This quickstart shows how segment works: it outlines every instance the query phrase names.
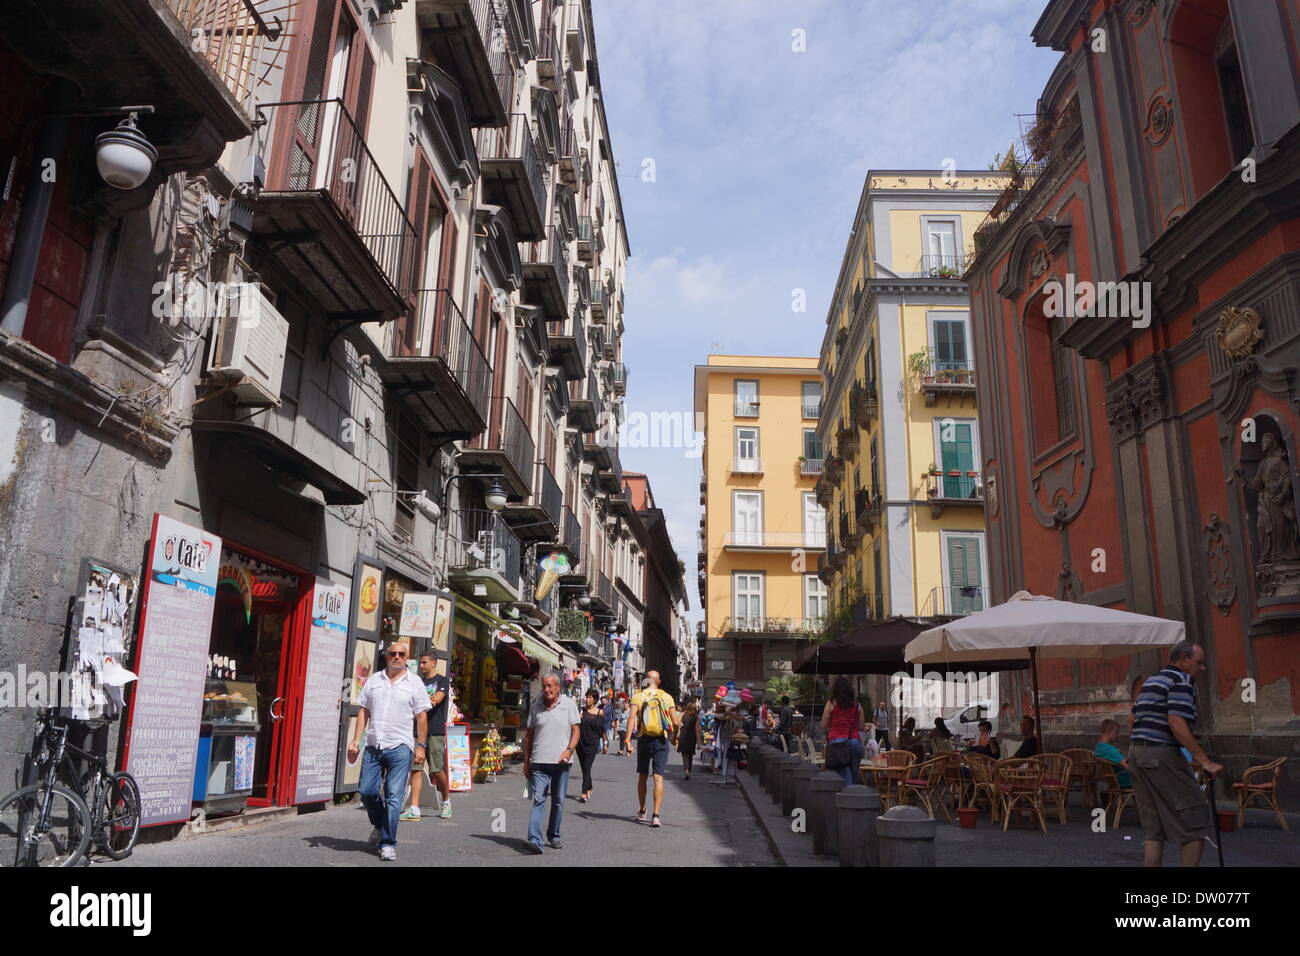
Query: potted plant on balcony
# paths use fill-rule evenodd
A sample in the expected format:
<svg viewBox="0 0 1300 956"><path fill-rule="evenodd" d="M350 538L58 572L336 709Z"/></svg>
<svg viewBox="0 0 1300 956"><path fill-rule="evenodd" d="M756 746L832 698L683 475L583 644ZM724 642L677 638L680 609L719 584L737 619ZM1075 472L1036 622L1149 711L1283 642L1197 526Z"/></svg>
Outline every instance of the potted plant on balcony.
<svg viewBox="0 0 1300 956"><path fill-rule="evenodd" d="M965 368L954 369L954 381L959 384L968 384L970 381L971 375L971 371Z"/></svg>
<svg viewBox="0 0 1300 956"><path fill-rule="evenodd" d="M935 462L931 462L928 467L928 475L938 475L940 471Z"/></svg>
<svg viewBox="0 0 1300 956"><path fill-rule="evenodd" d="M909 354L907 361L907 368L909 375L925 384L931 384L934 380L930 349L928 348Z"/></svg>

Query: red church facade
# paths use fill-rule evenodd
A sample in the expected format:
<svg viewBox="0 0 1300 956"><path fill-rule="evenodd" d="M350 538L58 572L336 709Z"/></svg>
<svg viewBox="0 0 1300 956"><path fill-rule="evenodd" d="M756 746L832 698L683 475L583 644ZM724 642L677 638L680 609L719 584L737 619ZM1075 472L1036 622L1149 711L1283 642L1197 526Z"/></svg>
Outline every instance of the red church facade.
<svg viewBox="0 0 1300 956"><path fill-rule="evenodd" d="M1198 730L1235 780L1246 765L1286 754L1291 803L1300 789L1300 479L1300 45L1300 0L1051 0L1034 28L1033 41L1063 54L1038 103L1037 120L1012 184L977 235L969 274L977 367L992 599L1000 602L1019 589L1181 620L1209 657ZM1052 747L1091 740L1102 717L1127 719L1135 686L1161 663L1153 654L1108 661L1045 662L1039 666L1044 730ZM1004 697L1028 713L1028 682L1016 675Z"/></svg>

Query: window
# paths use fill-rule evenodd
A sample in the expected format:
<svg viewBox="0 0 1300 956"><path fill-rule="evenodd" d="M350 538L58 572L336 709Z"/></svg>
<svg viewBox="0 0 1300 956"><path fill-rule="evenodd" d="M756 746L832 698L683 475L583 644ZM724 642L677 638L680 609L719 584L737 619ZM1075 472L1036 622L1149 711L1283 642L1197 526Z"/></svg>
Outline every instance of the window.
<svg viewBox="0 0 1300 956"><path fill-rule="evenodd" d="M804 493L803 498L804 517L803 519L805 547L825 548L826 544L826 514L824 509L817 503L815 493Z"/></svg>
<svg viewBox="0 0 1300 956"><path fill-rule="evenodd" d="M983 534L961 534L943 533L944 547L943 552L946 599L945 611L952 614L967 614L984 609L983 554Z"/></svg>
<svg viewBox="0 0 1300 956"><path fill-rule="evenodd" d="M1246 94L1235 40L1230 23L1225 25L1219 39L1220 51L1217 55L1215 65L1222 97L1230 149L1234 163L1238 163L1250 154L1255 145L1248 99Z"/></svg>
<svg viewBox="0 0 1300 956"><path fill-rule="evenodd" d="M751 427L737 427L736 432L736 449L735 453L736 463L734 470L740 471L757 472L759 468L759 429Z"/></svg>
<svg viewBox="0 0 1300 956"><path fill-rule="evenodd" d="M803 454L806 460L811 461L821 461L824 457L823 447L815 429L808 428L803 430Z"/></svg>
<svg viewBox="0 0 1300 956"><path fill-rule="evenodd" d="M815 575L804 575L805 618L809 621L809 626L820 628L827 615L828 607L828 597L826 585Z"/></svg>
<svg viewBox="0 0 1300 956"><path fill-rule="evenodd" d="M821 382L802 382L801 387L801 395L802 417L806 419L816 419L820 417L822 390Z"/></svg>
<svg viewBox="0 0 1300 956"><path fill-rule="evenodd" d="M971 367L968 343L968 331L967 313L946 312L931 314L931 336L934 359L934 370L939 371L949 371L957 369L967 369Z"/></svg>
<svg viewBox="0 0 1300 956"><path fill-rule="evenodd" d="M976 453L973 421L935 420L935 426L938 437L938 463L942 473L941 496L947 498L970 498L976 496Z"/></svg>
<svg viewBox="0 0 1300 956"><path fill-rule="evenodd" d="M735 605L736 630L761 630L764 613L763 574L738 572L733 574L733 590Z"/></svg>
<svg viewBox="0 0 1300 956"><path fill-rule="evenodd" d="M395 403L388 414L393 472L397 491L419 491L419 431L411 420L399 410ZM396 508L394 526L398 533L408 541L414 540L415 510L409 495L395 494Z"/></svg>
<svg viewBox="0 0 1300 956"><path fill-rule="evenodd" d="M736 665L736 679L746 681L760 681L764 678L763 655L764 645L760 643L751 642L740 644L737 652Z"/></svg>
<svg viewBox="0 0 1300 956"><path fill-rule="evenodd" d="M760 492L733 492L733 540L735 544L758 546L762 544L762 501Z"/></svg>
<svg viewBox="0 0 1300 956"><path fill-rule="evenodd" d="M1065 317L1058 316L1051 319L1049 325L1049 333L1051 340L1051 361L1056 414L1057 438L1063 439L1074 433L1074 408L1072 382L1070 371L1069 355L1059 339L1066 329Z"/></svg>
<svg viewBox="0 0 1300 956"><path fill-rule="evenodd" d="M925 254L921 272L925 275L954 274L959 270L957 221L953 219L924 219L925 239Z"/></svg>
<svg viewBox="0 0 1300 956"><path fill-rule="evenodd" d="M759 413L758 380L748 380L736 379L734 385L735 391L734 395L735 415L739 417L757 417Z"/></svg>
<svg viewBox="0 0 1300 956"><path fill-rule="evenodd" d="M880 493L879 467L878 444L878 435L872 437L870 444L870 475L871 481L870 490L872 495Z"/></svg>

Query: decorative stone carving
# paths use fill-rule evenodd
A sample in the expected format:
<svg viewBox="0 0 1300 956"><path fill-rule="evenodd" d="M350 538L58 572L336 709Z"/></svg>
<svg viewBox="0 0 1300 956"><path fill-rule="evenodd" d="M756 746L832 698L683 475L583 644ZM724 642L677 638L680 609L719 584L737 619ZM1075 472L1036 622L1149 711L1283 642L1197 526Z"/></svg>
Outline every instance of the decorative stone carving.
<svg viewBox="0 0 1300 956"><path fill-rule="evenodd" d="M1212 513L1209 520L1204 526L1204 536L1203 540L1210 600L1226 615L1236 598L1236 587L1232 569L1232 555L1229 526L1221 520L1217 513Z"/></svg>
<svg viewBox="0 0 1300 956"><path fill-rule="evenodd" d="M1056 595L1058 600L1067 601L1077 601L1082 598L1084 591L1082 580L1069 563L1064 562L1058 577L1058 582Z"/></svg>
<svg viewBox="0 0 1300 956"><path fill-rule="evenodd" d="M998 488L996 476L991 474L986 474L984 481L985 500L987 513L992 517L996 517L999 511L998 492Z"/></svg>
<svg viewBox="0 0 1300 956"><path fill-rule="evenodd" d="M1153 364L1148 374L1134 382L1130 394L1130 400L1138 418L1138 427L1143 430L1168 416L1168 392L1163 369Z"/></svg>
<svg viewBox="0 0 1300 956"><path fill-rule="evenodd" d="M1291 469L1285 449L1272 432L1264 432L1260 439L1262 455L1256 474L1245 482L1245 487L1257 493L1254 520L1258 545L1256 575L1259 597L1268 598L1300 594L1300 533L1293 490Z"/></svg>
<svg viewBox="0 0 1300 956"><path fill-rule="evenodd" d="M1138 413L1131 400L1131 388L1122 386L1105 401L1105 408L1108 422L1117 442L1132 437L1137 431Z"/></svg>
<svg viewBox="0 0 1300 956"><path fill-rule="evenodd" d="M1040 248L1034 252L1030 260L1028 277L1031 282L1036 280L1046 272L1049 266L1049 257L1044 249Z"/></svg>
<svg viewBox="0 0 1300 956"><path fill-rule="evenodd" d="M1222 351L1231 358L1235 359L1244 357L1254 352L1258 344L1264 337L1260 315L1252 308L1229 307L1220 316L1215 336Z"/></svg>
<svg viewBox="0 0 1300 956"><path fill-rule="evenodd" d="M1172 105L1168 99L1163 97L1158 97L1149 104L1147 120L1147 136L1152 145L1159 145L1167 139L1172 128Z"/></svg>

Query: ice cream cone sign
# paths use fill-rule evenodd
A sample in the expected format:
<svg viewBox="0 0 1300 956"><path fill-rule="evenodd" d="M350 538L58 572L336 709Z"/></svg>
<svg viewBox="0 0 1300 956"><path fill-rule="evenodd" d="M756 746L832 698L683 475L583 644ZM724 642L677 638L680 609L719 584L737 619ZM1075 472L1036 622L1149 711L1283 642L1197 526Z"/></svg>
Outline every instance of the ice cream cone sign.
<svg viewBox="0 0 1300 956"><path fill-rule="evenodd" d="M569 573L570 567L567 555L561 552L552 552L539 562L541 572L536 591L536 599L539 601L543 600L552 588L560 575Z"/></svg>

